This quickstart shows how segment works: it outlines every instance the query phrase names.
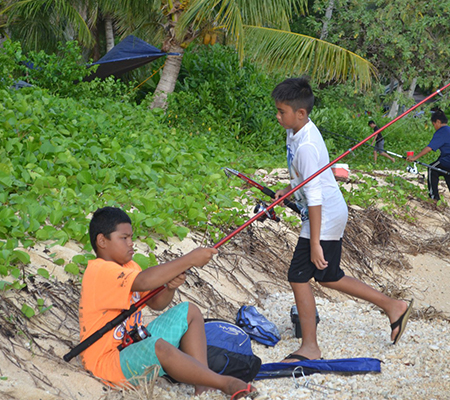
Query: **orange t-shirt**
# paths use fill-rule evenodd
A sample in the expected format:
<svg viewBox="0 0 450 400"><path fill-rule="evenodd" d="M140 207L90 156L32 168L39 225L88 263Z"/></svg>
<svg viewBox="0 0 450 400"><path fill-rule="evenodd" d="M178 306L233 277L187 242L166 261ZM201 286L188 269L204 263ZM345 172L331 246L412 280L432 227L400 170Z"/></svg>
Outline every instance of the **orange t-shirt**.
<svg viewBox="0 0 450 400"><path fill-rule="evenodd" d="M149 292L131 292L131 287L136 277L142 270L133 260L122 266L116 263L98 258L88 262L88 266L83 276L79 309L80 337L81 342L100 329L116 317L124 310L129 309L131 305L137 302ZM90 371L96 376L112 383L119 384L127 382L120 367L120 359L118 347L122 342L125 328L128 332L135 324L142 325L142 307L123 322L106 333L97 341L80 354L80 358L86 370Z"/></svg>

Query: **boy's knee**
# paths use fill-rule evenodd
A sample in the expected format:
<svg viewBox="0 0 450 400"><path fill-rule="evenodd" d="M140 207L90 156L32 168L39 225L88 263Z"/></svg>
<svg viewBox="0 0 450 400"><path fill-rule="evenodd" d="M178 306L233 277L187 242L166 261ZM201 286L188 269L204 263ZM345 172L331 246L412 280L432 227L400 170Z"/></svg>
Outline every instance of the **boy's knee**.
<svg viewBox="0 0 450 400"><path fill-rule="evenodd" d="M193 319L197 319L201 318L203 321L203 316L199 308L195 305L191 303L188 303L188 320L190 321Z"/></svg>
<svg viewBox="0 0 450 400"><path fill-rule="evenodd" d="M165 359L171 357L172 353L177 350L174 346L163 339L159 338L155 343L155 353L159 361L161 362Z"/></svg>

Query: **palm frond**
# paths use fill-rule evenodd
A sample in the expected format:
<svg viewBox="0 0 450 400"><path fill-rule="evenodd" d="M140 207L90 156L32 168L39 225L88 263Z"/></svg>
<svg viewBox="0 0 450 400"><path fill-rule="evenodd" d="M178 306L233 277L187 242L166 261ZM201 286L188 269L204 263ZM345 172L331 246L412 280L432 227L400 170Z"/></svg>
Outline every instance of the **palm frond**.
<svg viewBox="0 0 450 400"><path fill-rule="evenodd" d="M376 75L376 69L372 64L358 55L333 44L311 37L290 32L255 26L245 25L245 48L247 55L265 66L270 70L290 75L308 74L315 82L336 82L353 81L358 89L365 89L371 86L372 80Z"/></svg>
<svg viewBox="0 0 450 400"><path fill-rule="evenodd" d="M63 19L75 29L77 37L76 38L79 42L87 47L91 47L93 45L94 41L93 37L89 28L84 18L80 15L79 11L68 2L63 0L52 0L53 5L55 14L58 15L60 20Z"/></svg>
<svg viewBox="0 0 450 400"><path fill-rule="evenodd" d="M242 60L244 54L243 37L244 35L243 22L239 6L236 0L192 0L181 17L177 24L177 38L182 39L188 29L200 30L205 22L213 23L226 31L227 35L235 39L235 44L239 55Z"/></svg>
<svg viewBox="0 0 450 400"><path fill-rule="evenodd" d="M63 0L25 0L14 2L1 11L8 17L8 25L21 24L31 21L39 20L43 23L53 24L59 28L60 36L56 35L53 41L64 40L64 29L70 27L76 32L77 38L83 44L90 47L94 41L86 23L76 8L70 2ZM32 43L39 37L39 31L31 31L23 38L24 42ZM56 32L59 30L47 28L43 30L49 32L51 31Z"/></svg>
<svg viewBox="0 0 450 400"><path fill-rule="evenodd" d="M243 60L244 54L244 34L245 36L244 24L255 26L260 26L276 28L286 31L290 31L289 21L292 17L292 12L297 12L301 13L305 12L307 5L307 0L260 0L256 1L240 0L191 0L188 5L177 24L177 36L180 41L189 29L198 30L202 30L206 25L220 27L225 33L227 37L227 41L234 44L241 60Z"/></svg>
<svg viewBox="0 0 450 400"><path fill-rule="evenodd" d="M102 11L106 11L114 17L116 31L122 38L128 35L132 34L155 45L159 44L163 41L164 33L162 26L164 25L163 16L161 11L162 7L162 0L102 0Z"/></svg>
<svg viewBox="0 0 450 400"><path fill-rule="evenodd" d="M104 10L114 15L116 14L124 16L126 15L129 17L135 16L140 17L144 17L151 14L156 10L160 10L162 6L161 0L123 0L119 1L115 0L102 0L101 5L102 10Z"/></svg>
<svg viewBox="0 0 450 400"><path fill-rule="evenodd" d="M261 0L257 1L237 0L236 1L241 12L244 23L248 25L270 27L290 31L289 20L292 19L292 12L299 13L304 13L307 7L307 0Z"/></svg>

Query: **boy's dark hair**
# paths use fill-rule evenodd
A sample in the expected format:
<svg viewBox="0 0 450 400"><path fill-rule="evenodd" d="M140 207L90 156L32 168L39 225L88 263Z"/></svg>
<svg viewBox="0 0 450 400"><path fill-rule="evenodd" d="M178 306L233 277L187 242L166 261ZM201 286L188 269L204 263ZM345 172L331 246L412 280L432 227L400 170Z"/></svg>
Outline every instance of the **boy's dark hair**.
<svg viewBox="0 0 450 400"><path fill-rule="evenodd" d="M447 124L448 120L447 116L445 114L442 110L438 109L434 111L433 111L431 116L431 120L432 122L436 122L438 120L442 122L440 123Z"/></svg>
<svg viewBox="0 0 450 400"><path fill-rule="evenodd" d="M89 229L90 242L95 253L97 253L97 249L96 240L98 235L102 234L109 239L111 233L116 232L117 225L123 223L131 223L130 217L122 210L118 208L112 207L105 207L96 210L90 222Z"/></svg>
<svg viewBox="0 0 450 400"><path fill-rule="evenodd" d="M309 115L314 107L314 95L308 79L307 77L302 77L300 78L289 78L278 84L272 92L272 97L276 102L280 102L289 105L294 111L294 112L301 108L305 109Z"/></svg>
<svg viewBox="0 0 450 400"><path fill-rule="evenodd" d="M372 120L371 119L368 123L368 127L369 126L372 124L376 125L376 123Z"/></svg>

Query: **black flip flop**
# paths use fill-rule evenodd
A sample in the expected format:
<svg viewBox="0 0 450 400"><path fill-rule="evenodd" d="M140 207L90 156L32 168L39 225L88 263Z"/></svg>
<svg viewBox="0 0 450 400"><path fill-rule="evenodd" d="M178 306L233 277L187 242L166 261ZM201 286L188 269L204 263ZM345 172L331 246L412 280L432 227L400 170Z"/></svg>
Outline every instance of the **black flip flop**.
<svg viewBox="0 0 450 400"><path fill-rule="evenodd" d="M292 354L290 354L284 358L284 360L291 359L295 359L299 361L310 361L310 359L304 356L291 353Z"/></svg>
<svg viewBox="0 0 450 400"><path fill-rule="evenodd" d="M397 321L391 324L391 331L392 331L398 327L400 327L398 332L395 338L393 343L394 345L398 343L400 339L406 328L407 323L409 318L412 311L412 307L414 302L414 299L412 299L409 304L409 305L407 309L400 317Z"/></svg>

